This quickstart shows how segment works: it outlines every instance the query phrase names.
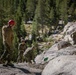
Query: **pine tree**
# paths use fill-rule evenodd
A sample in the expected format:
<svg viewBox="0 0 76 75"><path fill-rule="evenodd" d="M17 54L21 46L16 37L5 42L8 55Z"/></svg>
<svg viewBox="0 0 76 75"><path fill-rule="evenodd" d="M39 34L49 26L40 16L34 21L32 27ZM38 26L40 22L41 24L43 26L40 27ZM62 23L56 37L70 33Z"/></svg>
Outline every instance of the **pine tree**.
<svg viewBox="0 0 76 75"><path fill-rule="evenodd" d="M32 19L34 15L36 6L36 1L34 0L27 0L26 6L26 10L28 14L27 14L29 17L29 19Z"/></svg>
<svg viewBox="0 0 76 75"><path fill-rule="evenodd" d="M46 9L45 14L45 23L46 25L50 24L50 17L49 19L50 14L50 10L51 8L50 3L51 1L50 0L46 0L45 3L45 11Z"/></svg>
<svg viewBox="0 0 76 75"><path fill-rule="evenodd" d="M67 14L68 10L68 6L67 5L68 1L67 0L63 0L60 4L60 10L59 8L60 14L60 18L62 18L66 23L67 21L68 15Z"/></svg>
<svg viewBox="0 0 76 75"><path fill-rule="evenodd" d="M46 13L45 6L45 0L38 0L38 3L35 13L34 21L38 23L35 24L38 24L37 27L38 25L41 26L42 30L42 34L43 32L44 25L46 21L45 22L46 18L45 20L46 15L45 11Z"/></svg>

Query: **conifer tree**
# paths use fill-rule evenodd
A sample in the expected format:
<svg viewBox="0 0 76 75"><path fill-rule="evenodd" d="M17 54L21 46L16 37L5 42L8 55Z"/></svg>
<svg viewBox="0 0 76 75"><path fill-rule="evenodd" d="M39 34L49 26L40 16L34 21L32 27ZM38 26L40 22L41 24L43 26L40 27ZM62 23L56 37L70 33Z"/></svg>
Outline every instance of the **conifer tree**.
<svg viewBox="0 0 76 75"><path fill-rule="evenodd" d="M35 13L34 21L38 23L35 24L38 24L37 27L38 25L41 26L42 30L42 34L43 32L43 28L46 21L45 22L46 18L45 20L46 15L45 10L45 0L38 0L38 3Z"/></svg>
<svg viewBox="0 0 76 75"><path fill-rule="evenodd" d="M27 15L29 16L29 20L30 18L31 20L34 15L36 6L36 1L34 0L27 0L26 6L26 10L28 14Z"/></svg>
<svg viewBox="0 0 76 75"><path fill-rule="evenodd" d="M67 0L63 0L60 4L60 10L59 8L60 14L60 18L62 18L66 23L67 21L68 15L67 14L68 10L67 12L68 8L67 3L68 1Z"/></svg>

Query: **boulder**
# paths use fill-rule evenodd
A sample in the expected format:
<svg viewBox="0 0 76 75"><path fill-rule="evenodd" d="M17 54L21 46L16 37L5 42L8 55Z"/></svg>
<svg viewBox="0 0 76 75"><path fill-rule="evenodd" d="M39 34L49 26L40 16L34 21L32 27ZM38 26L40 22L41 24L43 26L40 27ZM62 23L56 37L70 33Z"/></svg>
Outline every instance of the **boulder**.
<svg viewBox="0 0 76 75"><path fill-rule="evenodd" d="M71 26L75 23L73 22L68 22L65 26L62 33L65 34L63 33L67 33L66 32L69 28Z"/></svg>
<svg viewBox="0 0 76 75"><path fill-rule="evenodd" d="M43 75L76 75L75 73L76 69L75 65L76 63L75 58L76 60L76 45L73 44L76 44L76 22L68 22L66 26L64 28L63 32L61 34L57 34L51 35L51 38L54 38L52 39L58 42L55 42L55 44L47 50L45 50L42 54L38 55L35 59L36 64L45 64L46 66L43 71L42 74Z"/></svg>
<svg viewBox="0 0 76 75"><path fill-rule="evenodd" d="M58 44L55 44L47 50L44 51L40 54L36 56L34 60L36 64L43 64L44 62L43 61L45 54L50 53L50 51L57 51L58 50L57 45Z"/></svg>
<svg viewBox="0 0 76 75"><path fill-rule="evenodd" d="M62 33L64 34L64 40L68 41L72 44L76 44L76 22L68 22L66 26L65 25L64 29Z"/></svg>
<svg viewBox="0 0 76 75"><path fill-rule="evenodd" d="M42 73L42 75L76 75L76 55L68 55L64 56L60 56L54 59L47 64Z"/></svg>
<svg viewBox="0 0 76 75"><path fill-rule="evenodd" d="M72 45L70 44L72 43L70 43L66 41L59 41L58 44L57 48L58 46L58 50L63 49L61 48L65 48Z"/></svg>
<svg viewBox="0 0 76 75"><path fill-rule="evenodd" d="M57 45L58 44L56 44L52 46L49 50L45 51L41 54L36 56L35 61L36 64L45 64L49 62L49 61L54 59L58 57L58 56L65 55L71 55L76 54L76 45L71 46L64 48L63 48L59 50L58 49L57 47L56 49Z"/></svg>

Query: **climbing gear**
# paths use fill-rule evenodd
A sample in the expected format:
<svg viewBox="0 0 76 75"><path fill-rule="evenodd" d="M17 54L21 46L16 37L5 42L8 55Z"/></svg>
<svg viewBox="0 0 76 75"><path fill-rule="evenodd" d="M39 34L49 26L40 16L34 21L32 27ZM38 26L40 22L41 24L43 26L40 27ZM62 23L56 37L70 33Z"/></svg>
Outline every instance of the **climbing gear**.
<svg viewBox="0 0 76 75"><path fill-rule="evenodd" d="M44 61L47 61L48 59L48 57L44 58Z"/></svg>

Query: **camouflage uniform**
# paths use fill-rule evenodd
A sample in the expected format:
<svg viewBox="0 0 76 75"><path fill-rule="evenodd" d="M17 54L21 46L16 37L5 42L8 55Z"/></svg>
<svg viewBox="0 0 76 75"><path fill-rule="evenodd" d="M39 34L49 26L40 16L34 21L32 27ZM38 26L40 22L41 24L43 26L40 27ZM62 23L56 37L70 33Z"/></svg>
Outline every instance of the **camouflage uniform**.
<svg viewBox="0 0 76 75"><path fill-rule="evenodd" d="M18 51L19 49L18 56L17 62L23 62L24 60L23 54L26 48L25 42L21 42L20 44L19 42Z"/></svg>
<svg viewBox="0 0 76 75"><path fill-rule="evenodd" d="M11 27L6 25L2 27L2 32L3 42L4 48L4 52L1 57L1 59L3 59L9 63L10 63L11 59L12 61L12 57L13 53L12 55L13 50L10 49L12 49L13 39L13 32Z"/></svg>

